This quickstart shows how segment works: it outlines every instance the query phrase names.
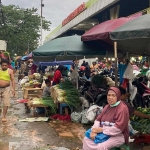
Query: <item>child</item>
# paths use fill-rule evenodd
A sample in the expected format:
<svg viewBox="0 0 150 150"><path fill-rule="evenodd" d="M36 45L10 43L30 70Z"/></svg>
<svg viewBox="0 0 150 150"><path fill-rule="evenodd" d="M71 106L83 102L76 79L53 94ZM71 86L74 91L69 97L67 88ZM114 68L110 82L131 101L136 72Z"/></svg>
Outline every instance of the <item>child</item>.
<svg viewBox="0 0 150 150"><path fill-rule="evenodd" d="M46 79L45 81L46 87L44 87L42 95L42 97L50 97L50 83L49 79Z"/></svg>

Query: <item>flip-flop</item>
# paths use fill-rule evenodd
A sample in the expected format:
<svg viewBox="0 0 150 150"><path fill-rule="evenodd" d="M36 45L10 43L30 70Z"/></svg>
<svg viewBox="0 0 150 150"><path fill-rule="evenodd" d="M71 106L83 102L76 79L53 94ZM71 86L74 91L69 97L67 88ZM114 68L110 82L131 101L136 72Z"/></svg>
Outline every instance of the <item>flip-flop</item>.
<svg viewBox="0 0 150 150"><path fill-rule="evenodd" d="M2 122L7 122L7 119L6 118L2 118Z"/></svg>

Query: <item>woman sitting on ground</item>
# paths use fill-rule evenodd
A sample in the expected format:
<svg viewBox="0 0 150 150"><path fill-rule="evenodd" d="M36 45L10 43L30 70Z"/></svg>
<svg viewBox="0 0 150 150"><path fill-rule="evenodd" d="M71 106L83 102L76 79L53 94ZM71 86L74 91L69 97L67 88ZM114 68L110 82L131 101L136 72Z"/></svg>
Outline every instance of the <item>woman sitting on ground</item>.
<svg viewBox="0 0 150 150"><path fill-rule="evenodd" d="M83 141L83 150L110 150L111 148L118 147L125 143L128 144L129 133L128 128L129 114L127 106L121 101L120 100L121 94L119 89L115 87L111 87L108 91L107 96L108 105L106 105L102 112L98 117L94 123L92 130L90 134L90 138L85 137ZM96 144L95 145L94 140L98 133L102 133L109 136L109 139L104 142Z"/></svg>

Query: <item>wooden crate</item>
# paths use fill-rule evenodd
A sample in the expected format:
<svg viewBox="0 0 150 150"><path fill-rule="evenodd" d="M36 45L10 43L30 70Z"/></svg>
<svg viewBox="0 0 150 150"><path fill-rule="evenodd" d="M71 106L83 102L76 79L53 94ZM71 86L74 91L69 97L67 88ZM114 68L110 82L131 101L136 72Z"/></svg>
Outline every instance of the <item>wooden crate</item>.
<svg viewBox="0 0 150 150"><path fill-rule="evenodd" d="M31 98L34 97L32 98L37 97L41 97L42 95L43 89L41 88L25 88L23 92L23 98L26 99L30 98L31 96Z"/></svg>

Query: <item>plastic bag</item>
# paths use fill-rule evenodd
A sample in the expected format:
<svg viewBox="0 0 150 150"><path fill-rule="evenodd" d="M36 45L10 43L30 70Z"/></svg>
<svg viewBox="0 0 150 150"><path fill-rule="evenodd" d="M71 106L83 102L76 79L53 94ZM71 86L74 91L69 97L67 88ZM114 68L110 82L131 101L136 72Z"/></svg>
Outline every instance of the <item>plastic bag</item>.
<svg viewBox="0 0 150 150"><path fill-rule="evenodd" d="M45 81L44 79L41 87L43 90L46 86Z"/></svg>
<svg viewBox="0 0 150 150"><path fill-rule="evenodd" d="M126 89L127 87L128 80L126 79L124 79L122 84L121 85L122 88Z"/></svg>
<svg viewBox="0 0 150 150"><path fill-rule="evenodd" d="M79 122L77 123L81 122L82 116L80 112L73 112L71 115L71 120L74 122Z"/></svg>
<svg viewBox="0 0 150 150"><path fill-rule="evenodd" d="M130 135L134 135L138 133L138 131L134 130L132 124L131 126L130 122L129 120L128 125Z"/></svg>
<svg viewBox="0 0 150 150"><path fill-rule="evenodd" d="M95 144L101 143L107 141L110 137L110 136L103 133L98 133L95 138L94 141ZM91 129L90 129L85 132L85 136L90 139L92 139L90 137Z"/></svg>
<svg viewBox="0 0 150 150"><path fill-rule="evenodd" d="M95 119L98 111L102 111L103 108L96 105L93 105L88 109L86 117L89 121L94 122Z"/></svg>
<svg viewBox="0 0 150 150"><path fill-rule="evenodd" d="M70 115L66 115L54 114L56 115L52 115L51 118L54 119L62 120L69 121L71 120Z"/></svg>
<svg viewBox="0 0 150 150"><path fill-rule="evenodd" d="M82 111L81 114L82 117L81 122L83 124L88 124L89 122L87 118L86 119L87 109L86 109Z"/></svg>
<svg viewBox="0 0 150 150"><path fill-rule="evenodd" d="M27 76L26 76L21 80L20 84L22 85L29 81L29 77Z"/></svg>
<svg viewBox="0 0 150 150"><path fill-rule="evenodd" d="M129 63L124 73L123 78L130 79L134 79L135 75L134 77L133 70L133 66Z"/></svg>
<svg viewBox="0 0 150 150"><path fill-rule="evenodd" d="M133 101L137 93L137 87L133 86L132 81L133 80L129 80L129 90L130 96L130 100Z"/></svg>

